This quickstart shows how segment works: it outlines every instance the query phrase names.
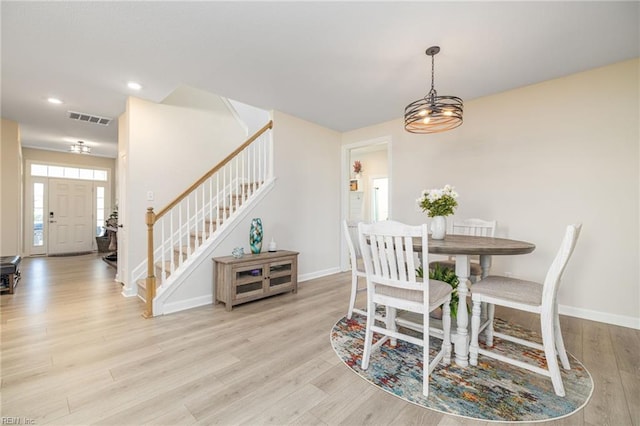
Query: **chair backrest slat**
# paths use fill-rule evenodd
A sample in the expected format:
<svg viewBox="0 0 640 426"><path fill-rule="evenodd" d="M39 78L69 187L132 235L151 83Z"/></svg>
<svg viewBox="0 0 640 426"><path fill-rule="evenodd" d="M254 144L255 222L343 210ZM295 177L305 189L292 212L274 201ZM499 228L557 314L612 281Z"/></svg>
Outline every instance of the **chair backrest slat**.
<svg viewBox="0 0 640 426"><path fill-rule="evenodd" d="M359 223L359 239L367 274L376 283L415 290L415 285L409 284L417 282L415 255L419 254L424 263L428 252L427 225L411 226L393 221L382 221L369 224ZM413 238L420 238L422 243L422 249L420 253L415 253L413 247Z"/></svg>
<svg viewBox="0 0 640 426"><path fill-rule="evenodd" d="M453 222L452 231L453 234L462 235L479 236L494 237L496 225L496 221L487 221L485 220L472 218Z"/></svg>

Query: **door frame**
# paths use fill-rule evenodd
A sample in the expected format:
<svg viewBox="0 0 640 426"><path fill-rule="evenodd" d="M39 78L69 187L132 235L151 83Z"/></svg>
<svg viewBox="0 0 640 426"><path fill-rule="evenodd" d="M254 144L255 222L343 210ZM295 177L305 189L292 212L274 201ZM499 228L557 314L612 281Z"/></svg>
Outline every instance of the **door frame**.
<svg viewBox="0 0 640 426"><path fill-rule="evenodd" d="M97 207L96 196L96 186L105 186L105 218L110 214L113 208L111 191L113 175L112 169L103 167L68 163L59 163L42 160L26 159L23 174L25 184L24 189L24 207L23 244L25 256L40 255L48 255L48 215L49 177L31 175L31 168L32 164L41 164L49 166L70 167L75 168L99 170L107 171L107 181L83 180L83 182L93 182L92 202L93 222L95 224L95 215ZM43 234L46 238L42 247L38 246L33 246L33 234L34 230L33 219L33 183L44 183L44 210L45 214L43 226ZM97 250L97 245L94 237L92 243L92 250ZM81 179L68 179L71 181Z"/></svg>
<svg viewBox="0 0 640 426"><path fill-rule="evenodd" d="M343 233L342 228L342 222L348 217L349 211L349 197L350 189L349 187L351 172L350 156L351 150L372 146L386 144L387 150L388 184L389 183L388 191L389 205L389 218L393 218L391 201L392 199L393 186L392 184L393 178L392 144L392 135L388 135L372 139L369 139L353 143L342 145L341 150L341 214L339 226L340 244L340 267L342 271L346 271L350 269L348 248L346 242L346 237Z"/></svg>

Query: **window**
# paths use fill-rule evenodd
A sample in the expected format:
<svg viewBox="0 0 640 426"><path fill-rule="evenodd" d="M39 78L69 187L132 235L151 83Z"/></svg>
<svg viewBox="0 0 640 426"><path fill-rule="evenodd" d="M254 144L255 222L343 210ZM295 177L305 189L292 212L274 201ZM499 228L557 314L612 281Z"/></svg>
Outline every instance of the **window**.
<svg viewBox="0 0 640 426"><path fill-rule="evenodd" d="M33 246L43 246L44 241L43 238L44 209L44 183L34 183L33 186Z"/></svg>
<svg viewBox="0 0 640 426"><path fill-rule="evenodd" d="M51 165L35 164L31 164L31 175L34 176L76 179L102 181L107 181L107 171L98 169L89 169L74 167L67 167Z"/></svg>
<svg viewBox="0 0 640 426"><path fill-rule="evenodd" d="M102 235L103 228L105 225L105 187L99 185L96 189L96 233L97 237Z"/></svg>

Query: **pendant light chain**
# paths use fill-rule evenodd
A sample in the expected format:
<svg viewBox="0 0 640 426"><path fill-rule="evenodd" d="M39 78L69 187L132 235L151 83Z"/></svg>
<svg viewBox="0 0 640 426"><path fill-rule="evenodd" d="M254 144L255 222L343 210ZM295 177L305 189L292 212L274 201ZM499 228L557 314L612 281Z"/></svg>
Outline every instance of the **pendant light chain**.
<svg viewBox="0 0 640 426"><path fill-rule="evenodd" d="M434 92L434 59L435 55L431 55L432 62L431 73L431 91Z"/></svg>

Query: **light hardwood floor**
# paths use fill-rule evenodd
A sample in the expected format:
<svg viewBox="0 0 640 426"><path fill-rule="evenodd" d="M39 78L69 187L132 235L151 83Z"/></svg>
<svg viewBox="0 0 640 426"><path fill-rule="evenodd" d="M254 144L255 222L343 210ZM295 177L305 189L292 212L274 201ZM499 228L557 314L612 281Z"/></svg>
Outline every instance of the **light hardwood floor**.
<svg viewBox="0 0 640 426"><path fill-rule="evenodd" d="M113 281L115 271L94 255L84 256L23 259L23 278L14 295L3 294L0 298L1 328L1 414L5 425L7 417L18 418L22 424L107 425L274 424L321 425L393 424L398 425L468 425L491 424L449 416L414 406L373 387L348 370L336 357L328 340L332 325L347 312L350 278L349 272L301 283L297 294L286 294L236 307L227 313L222 305L212 305L148 320L142 318L143 303L136 298L121 297L121 286ZM595 380L595 392L589 404L574 416L547 424L570 425L638 425L640 421L640 331L567 317L561 317L567 349L585 364ZM536 328L534 318L501 309L499 316Z"/></svg>

